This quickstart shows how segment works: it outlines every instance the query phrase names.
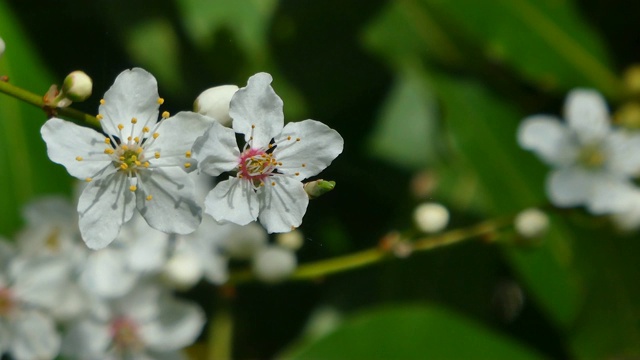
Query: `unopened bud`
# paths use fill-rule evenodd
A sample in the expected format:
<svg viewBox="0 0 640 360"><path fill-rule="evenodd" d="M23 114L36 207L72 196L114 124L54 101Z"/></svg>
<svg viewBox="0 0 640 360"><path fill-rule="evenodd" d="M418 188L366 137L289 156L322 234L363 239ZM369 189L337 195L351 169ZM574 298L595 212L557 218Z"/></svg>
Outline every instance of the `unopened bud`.
<svg viewBox="0 0 640 360"><path fill-rule="evenodd" d="M308 182L304 184L304 189L308 195L310 199L314 199L334 189L335 185L335 181L326 181L321 179L314 181Z"/></svg>
<svg viewBox="0 0 640 360"><path fill-rule="evenodd" d="M201 93L194 102L194 111L201 114L214 119L225 126L231 126L232 119L229 114L229 106L231 99L238 89L238 86L232 85L223 85L208 89Z"/></svg>
<svg viewBox="0 0 640 360"><path fill-rule="evenodd" d="M277 246L270 246L264 248L256 254L253 260L253 270L257 278L268 283L275 283L283 281L293 273L297 265L297 261L294 253L290 250Z"/></svg>
<svg viewBox="0 0 640 360"><path fill-rule="evenodd" d="M64 96L73 102L81 102L87 99L91 95L92 91L92 80L87 74L82 71L72 71L65 79L61 91Z"/></svg>
<svg viewBox="0 0 640 360"><path fill-rule="evenodd" d="M202 271L193 257L183 253L175 253L165 264L162 273L162 278L171 285L179 289L188 289L197 283L202 276Z"/></svg>
<svg viewBox="0 0 640 360"><path fill-rule="evenodd" d="M535 208L530 208L519 213L514 220L514 225L517 232L523 237L529 239L540 237L545 234L549 226L549 218L545 213Z"/></svg>
<svg viewBox="0 0 640 360"><path fill-rule="evenodd" d="M283 247L291 250L296 251L302 247L304 240L304 236L301 231L297 229L286 233L278 233L276 236L276 241L279 245Z"/></svg>
<svg viewBox="0 0 640 360"><path fill-rule="evenodd" d="M5 44L2 38L0 38L0 56L1 58L4 53L5 49Z"/></svg>
<svg viewBox="0 0 640 360"><path fill-rule="evenodd" d="M437 203L423 203L414 209L414 220L418 228L425 233L435 233L441 231L447 226L449 219L449 212L445 207Z"/></svg>

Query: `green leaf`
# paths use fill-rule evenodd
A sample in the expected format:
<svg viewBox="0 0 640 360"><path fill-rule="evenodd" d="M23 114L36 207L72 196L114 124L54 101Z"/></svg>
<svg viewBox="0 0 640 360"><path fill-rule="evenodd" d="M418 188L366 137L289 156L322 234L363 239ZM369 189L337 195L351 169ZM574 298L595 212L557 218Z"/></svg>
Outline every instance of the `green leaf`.
<svg viewBox="0 0 640 360"><path fill-rule="evenodd" d="M413 67L407 66L399 73L394 86L382 107L376 126L369 142L372 155L395 164L412 169L418 169L434 162L437 157L438 129L436 107L433 95L420 78L421 74Z"/></svg>
<svg viewBox="0 0 640 360"><path fill-rule="evenodd" d="M517 127L522 116L514 108L498 99L477 83L453 79L443 75L432 76L433 85L440 97L445 121L463 160L476 174L488 199L488 205L492 214L501 215L513 213L546 201L543 192L544 180L547 170L532 155L520 150L516 142ZM532 251L526 251L505 247L508 258L533 293L536 300L558 325L565 328L571 325L580 307L580 297L575 270L572 269L572 237L560 223L554 223L542 246Z"/></svg>
<svg viewBox="0 0 640 360"><path fill-rule="evenodd" d="M286 352L281 358L286 359L470 359L537 359L542 357L524 346L483 326L442 308L431 306L416 306L390 307L374 309L356 315L334 331L314 342L303 344Z"/></svg>
<svg viewBox="0 0 640 360"><path fill-rule="evenodd" d="M502 0L486 1L464 0L457 1L441 0L422 0L423 4L443 21L450 24L452 31L462 32L482 46L487 57L493 61L510 65L525 78L542 88L565 90L578 86L594 86L609 96L616 96L621 91L621 85L612 68L603 46L596 35L582 19L570 1L544 0Z"/></svg>
<svg viewBox="0 0 640 360"><path fill-rule="evenodd" d="M0 93L0 168L2 172L0 179L0 189L2 189L2 200L0 204L0 234L9 235L18 229L21 222L19 208L37 194L69 191L71 180L62 167L49 161L46 154L46 147L40 135L40 128L46 119L44 111ZM0 1L0 34L6 44L6 52L0 59L0 75L7 75L12 83L34 92L44 94L53 82L43 63L38 59L28 40L24 34L11 10L4 2Z"/></svg>

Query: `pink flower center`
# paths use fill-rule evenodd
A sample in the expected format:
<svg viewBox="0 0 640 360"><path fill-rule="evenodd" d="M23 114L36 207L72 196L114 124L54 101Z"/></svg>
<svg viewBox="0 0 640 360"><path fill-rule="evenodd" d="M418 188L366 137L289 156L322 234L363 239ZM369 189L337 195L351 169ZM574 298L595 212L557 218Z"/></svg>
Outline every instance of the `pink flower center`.
<svg viewBox="0 0 640 360"><path fill-rule="evenodd" d="M138 327L135 321L125 316L121 316L115 318L110 325L110 332L115 347L120 350L133 350L143 348L143 343L139 336Z"/></svg>
<svg viewBox="0 0 640 360"><path fill-rule="evenodd" d="M262 149L248 148L240 155L238 167L239 178L250 180L256 185L263 183L265 178L271 175L275 169L275 167L279 164L272 154Z"/></svg>

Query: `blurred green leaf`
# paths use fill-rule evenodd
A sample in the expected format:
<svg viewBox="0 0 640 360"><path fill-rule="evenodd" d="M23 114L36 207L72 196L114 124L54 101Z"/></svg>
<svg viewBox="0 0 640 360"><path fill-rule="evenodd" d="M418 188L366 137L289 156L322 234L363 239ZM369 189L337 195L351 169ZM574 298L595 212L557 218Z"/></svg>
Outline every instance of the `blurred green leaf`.
<svg viewBox="0 0 640 360"><path fill-rule="evenodd" d="M495 62L508 64L530 81L543 88L564 90L578 86L587 86L596 87L609 96L616 96L621 90L619 81L614 73L604 47L596 35L581 18L571 1L545 0L502 0L486 1L464 0L459 1L437 0L421 0L428 10L433 13L451 26L450 31L460 31L481 44L487 57Z"/></svg>
<svg viewBox="0 0 640 360"><path fill-rule="evenodd" d="M0 93L0 167L2 171L0 178L0 189L2 189L2 201L0 201L0 234L9 235L18 229L21 222L20 215L20 207L38 193L68 192L71 182L63 167L50 162L46 154L46 147L40 135L40 128L46 119L44 111ZM0 59L0 75L7 75L13 84L34 92L44 94L53 82L43 63L39 60L8 6L0 0L0 34L6 44L6 52Z"/></svg>
<svg viewBox="0 0 640 360"><path fill-rule="evenodd" d="M476 173L484 191L489 199L489 206L493 214L501 214L512 213L541 203L545 198L542 192L546 170L534 157L520 150L516 142L516 132L519 121L522 117L514 108L502 102L477 83L452 79L443 75L432 76L434 86L441 99L444 119L450 130L453 140L465 162ZM576 276L571 270L571 237L560 224L556 224L545 238L544 245L531 251L522 251L518 249L505 248L509 259L525 281L537 300L557 324L565 328L572 323L579 309L580 301Z"/></svg>
<svg viewBox="0 0 640 360"><path fill-rule="evenodd" d="M441 308L415 305L411 306L378 308L364 312L350 319L334 331L316 341L289 350L280 358L287 359L414 359L418 358L431 359L536 359L541 356L512 340L474 322Z"/></svg>
<svg viewBox="0 0 640 360"><path fill-rule="evenodd" d="M438 129L436 107L435 100L430 90L425 86L425 82L420 78L421 74L413 66L406 66L397 75L395 84L382 106L376 126L370 138L369 145L374 156L411 169L418 169L432 164L437 159Z"/></svg>

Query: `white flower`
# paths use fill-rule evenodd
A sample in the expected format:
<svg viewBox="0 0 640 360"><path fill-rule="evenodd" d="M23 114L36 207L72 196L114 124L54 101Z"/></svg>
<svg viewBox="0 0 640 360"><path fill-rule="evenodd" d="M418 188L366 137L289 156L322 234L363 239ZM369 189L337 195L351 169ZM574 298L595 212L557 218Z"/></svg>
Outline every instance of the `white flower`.
<svg viewBox="0 0 640 360"><path fill-rule="evenodd" d="M253 270L257 278L268 283L275 283L280 282L286 279L295 271L297 264L295 253L291 250L278 246L267 246L258 251L254 256L252 264L253 266Z"/></svg>
<svg viewBox="0 0 640 360"><path fill-rule="evenodd" d="M115 239L122 224L130 220L136 207L151 227L167 233L187 234L195 230L201 221L200 209L194 201L192 182L185 171L193 170L197 164L191 157L190 149L195 139L204 133L208 122L201 114L182 112L170 118L168 113L163 113L162 119L158 121L158 107L164 100L158 97L156 79L143 69L135 68L123 72L116 79L112 87L107 91L99 109L102 129L106 136L97 131L56 118L49 119L40 131L47 144L50 159L65 166L71 175L88 182L78 202L79 223L82 237L90 248L98 249L106 246Z"/></svg>
<svg viewBox="0 0 640 360"><path fill-rule="evenodd" d="M565 125L553 116L537 115L524 119L518 131L518 141L523 148L534 151L545 162L555 168L547 178L546 191L552 203L560 207L567 207L583 205L593 214L613 213L623 211L629 206L628 192L633 188L628 179L640 171L640 136L612 129L609 122L609 114L604 100L600 94L591 90L578 89L570 92L565 103Z"/></svg>
<svg viewBox="0 0 640 360"><path fill-rule="evenodd" d="M272 79L269 74L259 73L249 79L247 87L237 90L230 103L233 131L215 122L204 136L198 139L194 145L194 154L203 172L216 177L226 171L235 171L236 175L218 184L205 199L205 211L217 220L244 225L259 219L269 233L290 231L300 225L309 201L301 181L317 174L330 164L343 150L343 139L336 131L317 121L307 120L284 125L283 104L270 85ZM236 141L235 132L243 134L246 144L240 152Z"/></svg>
<svg viewBox="0 0 640 360"><path fill-rule="evenodd" d="M132 292L121 298L103 304L97 303L92 315L76 322L71 325L63 340L62 353L69 358L86 360L117 359L182 359L179 350L193 343L200 333L205 320L203 312L197 305L173 298L162 289L149 282L135 288Z"/></svg>

